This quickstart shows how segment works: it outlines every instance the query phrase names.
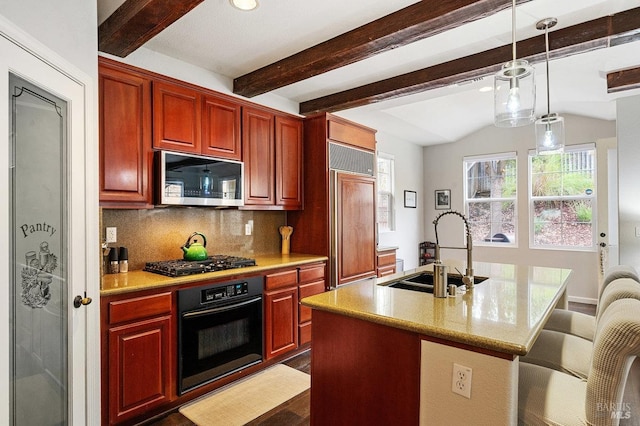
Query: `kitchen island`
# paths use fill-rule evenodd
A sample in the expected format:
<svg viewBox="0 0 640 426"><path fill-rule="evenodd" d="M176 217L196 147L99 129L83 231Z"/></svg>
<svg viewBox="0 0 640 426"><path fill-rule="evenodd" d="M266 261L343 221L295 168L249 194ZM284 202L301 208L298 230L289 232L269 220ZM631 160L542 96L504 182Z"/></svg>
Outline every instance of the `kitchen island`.
<svg viewBox="0 0 640 426"><path fill-rule="evenodd" d="M335 290L303 299L301 303L313 309L312 333L313 337L312 363L311 424L515 424L517 419L518 359L529 351L555 306L566 306L565 292L570 270L566 269L502 264L474 263L475 275L489 278L470 291L443 298L435 298L430 294L388 287L392 282L432 270L432 264L380 279L366 280L343 286ZM461 383L453 374L455 363L465 371L471 370L470 383ZM455 386L462 393L469 391L470 398L452 392ZM444 262L459 269L464 269L453 262Z"/></svg>

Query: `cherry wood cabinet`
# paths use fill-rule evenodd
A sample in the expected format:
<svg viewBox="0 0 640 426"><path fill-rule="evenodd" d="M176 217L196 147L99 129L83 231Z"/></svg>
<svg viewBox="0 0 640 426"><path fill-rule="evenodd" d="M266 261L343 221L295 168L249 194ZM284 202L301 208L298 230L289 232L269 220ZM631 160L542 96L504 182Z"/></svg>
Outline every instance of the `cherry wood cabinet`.
<svg viewBox="0 0 640 426"><path fill-rule="evenodd" d="M203 97L202 122L202 146L201 150L202 154L241 161L241 107L239 103L208 94Z"/></svg>
<svg viewBox="0 0 640 426"><path fill-rule="evenodd" d="M332 261L328 272L330 285L339 285L360 278L376 275L375 230L375 178L363 175L356 175L345 172L335 173L329 171L329 143L338 143L342 146L352 145L362 152L374 154L375 142L375 130L366 127L329 114L321 114L304 119L304 210L287 212L287 223L295 229L291 241L291 251L328 256ZM296 229L304 230L305 238L296 238ZM337 248L337 253L332 253L332 240ZM331 228L334 223L338 224L338 230ZM339 218L336 223L334 216L337 212ZM345 177L336 180L335 175ZM345 141L354 142L349 145Z"/></svg>
<svg viewBox="0 0 640 426"><path fill-rule="evenodd" d="M388 249L377 250L376 262L377 270L377 276L380 277L396 273L396 248L388 248Z"/></svg>
<svg viewBox="0 0 640 426"><path fill-rule="evenodd" d="M174 354L176 346L173 340L175 336L173 332L174 322L172 314L172 292L155 294L118 300L104 301L101 305L102 309L104 334L103 341L103 353L107 355L103 362L103 407L109 407L103 415L103 423L106 414L109 424L121 423L139 417L148 411L170 403L175 393L173 389L175 382Z"/></svg>
<svg viewBox="0 0 640 426"><path fill-rule="evenodd" d="M267 209L290 210L302 208L303 171L302 166L303 155L302 134L302 121L296 118L277 115L267 110L249 107L243 107L242 129L243 133L243 159L245 166L245 205L255 207Z"/></svg>
<svg viewBox="0 0 640 426"><path fill-rule="evenodd" d="M298 348L298 269L294 269L265 276L264 306L265 310L265 359L269 359Z"/></svg>
<svg viewBox="0 0 640 426"><path fill-rule="evenodd" d="M326 285L326 264L318 264L306 265L299 268L299 300L325 291ZM298 326L299 344L301 346L311 342L311 328L312 312L311 308L299 304L299 322Z"/></svg>
<svg viewBox="0 0 640 426"><path fill-rule="evenodd" d="M153 81L153 147L157 149L164 149L197 154L201 154L201 92L194 88L163 81Z"/></svg>
<svg viewBox="0 0 640 426"><path fill-rule="evenodd" d="M152 175L153 171L151 87L151 80L146 76L123 67L117 62L99 58L99 148L100 188L99 198L101 207L116 208L147 208L153 206Z"/></svg>

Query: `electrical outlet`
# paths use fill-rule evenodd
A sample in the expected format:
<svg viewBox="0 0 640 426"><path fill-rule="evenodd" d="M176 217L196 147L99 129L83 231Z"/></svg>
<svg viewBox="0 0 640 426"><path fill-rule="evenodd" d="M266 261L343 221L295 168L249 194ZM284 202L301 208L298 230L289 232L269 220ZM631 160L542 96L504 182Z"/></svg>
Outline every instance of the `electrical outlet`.
<svg viewBox="0 0 640 426"><path fill-rule="evenodd" d="M107 227L106 230L106 235L105 237L106 243L113 243L117 242L117 228L115 227Z"/></svg>
<svg viewBox="0 0 640 426"><path fill-rule="evenodd" d="M245 223L245 235L249 236L250 235L252 234L252 229L251 225L247 223L246 225Z"/></svg>
<svg viewBox="0 0 640 426"><path fill-rule="evenodd" d="M454 363L453 365L452 384L452 392L463 396L470 399L471 397L472 372L471 368Z"/></svg>

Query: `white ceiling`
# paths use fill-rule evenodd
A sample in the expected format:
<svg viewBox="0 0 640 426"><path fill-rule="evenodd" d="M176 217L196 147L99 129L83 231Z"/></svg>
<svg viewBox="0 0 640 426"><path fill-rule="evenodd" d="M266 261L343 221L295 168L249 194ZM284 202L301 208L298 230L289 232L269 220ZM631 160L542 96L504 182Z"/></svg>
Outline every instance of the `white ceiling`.
<svg viewBox="0 0 640 426"><path fill-rule="evenodd" d="M228 0L206 0L192 11L146 43L144 47L232 78L238 77L414 3L416 0L325 0L312 2L300 0L260 0L260 8L251 12L242 12L230 6ZM507 9L492 16L324 74L278 89L272 93L297 102L301 102L511 43L511 10ZM337 114L374 128L388 135L420 145L428 145L454 141L493 123L493 92L479 92L482 87L494 85L491 77L476 82L443 88L339 112ZM551 111L561 114L574 114L609 120L615 119L615 99L640 93L640 89L607 95L606 73L621 69L640 66L640 40L632 43L550 61ZM551 31L640 6L639 0L534 0L517 8L517 40L541 35L534 25L538 20L551 16L558 18L558 24ZM544 63L536 65L538 115L546 113L546 71ZM99 23L106 19L124 0L98 0Z"/></svg>

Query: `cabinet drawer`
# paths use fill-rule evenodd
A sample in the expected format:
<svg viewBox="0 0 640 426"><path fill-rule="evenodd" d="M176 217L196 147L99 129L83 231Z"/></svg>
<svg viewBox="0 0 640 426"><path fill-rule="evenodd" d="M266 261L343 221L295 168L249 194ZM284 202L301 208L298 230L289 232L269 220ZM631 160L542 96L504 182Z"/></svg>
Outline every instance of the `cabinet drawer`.
<svg viewBox="0 0 640 426"><path fill-rule="evenodd" d="M306 297L321 293L325 290L324 280L302 285L300 285L299 290L299 296L300 300ZM311 320L311 313L312 309L306 306L300 305L299 310L299 322L302 323Z"/></svg>
<svg viewBox="0 0 640 426"><path fill-rule="evenodd" d="M272 290L280 288L297 285L298 281L298 273L297 268L293 270L274 274L267 275L265 281L265 290Z"/></svg>
<svg viewBox="0 0 640 426"><path fill-rule="evenodd" d="M396 261L396 254L395 249L394 251L382 252L378 253L377 257L378 265L378 266L395 265Z"/></svg>
<svg viewBox="0 0 640 426"><path fill-rule="evenodd" d="M395 265L389 265L391 266L386 266L378 268L377 273L377 277L382 277L396 273L396 269Z"/></svg>
<svg viewBox="0 0 640 426"><path fill-rule="evenodd" d="M113 324L155 316L163 314L170 313L172 309L172 301L171 292L159 294L111 302L109 304L109 324Z"/></svg>
<svg viewBox="0 0 640 426"><path fill-rule="evenodd" d="M300 283L315 281L322 279L324 280L325 276L325 265L314 266L307 268L300 268L299 273L299 279Z"/></svg>
<svg viewBox="0 0 640 426"><path fill-rule="evenodd" d="M312 329L311 324L312 324L309 320L309 322L299 325L299 345L303 345L310 342L311 340L311 331Z"/></svg>

